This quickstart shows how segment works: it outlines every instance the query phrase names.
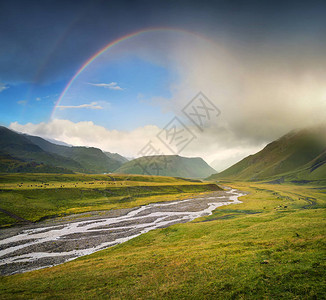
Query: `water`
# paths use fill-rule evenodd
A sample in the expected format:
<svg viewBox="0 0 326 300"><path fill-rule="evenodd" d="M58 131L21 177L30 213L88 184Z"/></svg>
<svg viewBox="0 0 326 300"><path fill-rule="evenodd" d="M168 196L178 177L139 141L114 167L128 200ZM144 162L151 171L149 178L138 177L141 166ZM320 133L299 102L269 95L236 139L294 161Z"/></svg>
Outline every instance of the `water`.
<svg viewBox="0 0 326 300"><path fill-rule="evenodd" d="M224 205L239 203L238 197L244 194L234 189L226 191L217 192L212 196L204 196L200 198L150 204L130 210L121 215L113 217L107 217L70 222L65 224L43 225L39 224L35 227L31 228L23 228L19 231L13 231L11 236L7 231L6 238L0 238L0 273L5 275L24 272L55 265L122 243L149 231L158 228L164 228L177 223L183 223L191 221L199 217L209 215L218 207Z"/></svg>

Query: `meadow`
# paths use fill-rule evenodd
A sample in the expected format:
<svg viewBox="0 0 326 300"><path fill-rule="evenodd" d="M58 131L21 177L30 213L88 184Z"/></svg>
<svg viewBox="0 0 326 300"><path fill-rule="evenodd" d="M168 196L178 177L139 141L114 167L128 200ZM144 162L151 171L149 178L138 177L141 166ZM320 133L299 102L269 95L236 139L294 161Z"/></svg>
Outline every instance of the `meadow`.
<svg viewBox="0 0 326 300"><path fill-rule="evenodd" d="M221 189L216 185L198 181L172 177L137 175L116 175L58 174L2 174L0 178L0 227L5 227L15 225L22 223L35 222L49 218L60 217L72 214L121 208L129 208L156 202L177 200L187 198L197 193L202 193Z"/></svg>
<svg viewBox="0 0 326 300"><path fill-rule="evenodd" d="M101 299L105 298L118 299L326 299L326 293L325 274L326 276L325 241L326 190L321 187L292 185L235 182L222 183L249 193L239 199L244 203L219 207L211 216L201 218L185 224L179 224L163 229L154 230L124 243L58 266L26 273L2 277L0 284L0 299Z"/></svg>

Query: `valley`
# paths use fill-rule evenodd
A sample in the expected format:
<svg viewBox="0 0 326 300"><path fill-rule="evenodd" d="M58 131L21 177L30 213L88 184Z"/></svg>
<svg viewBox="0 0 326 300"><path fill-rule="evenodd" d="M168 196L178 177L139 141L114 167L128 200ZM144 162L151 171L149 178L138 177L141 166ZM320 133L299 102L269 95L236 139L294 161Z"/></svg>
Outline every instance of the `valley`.
<svg viewBox="0 0 326 300"><path fill-rule="evenodd" d="M278 298L291 299L322 299L325 295L325 217L326 207L324 139L318 137L325 132L320 129L293 132L266 146L263 150L244 159L223 172L211 175L205 180L199 178L214 171L200 158L186 158L178 156L165 156L174 162L165 168L160 156L156 158L163 176L138 174L137 164L153 166L153 157L144 157L127 161L115 153L111 158L120 160L121 166L116 173L102 174L90 174L73 171L61 172L63 167L52 159L50 165L31 160L33 151L23 151L25 158L13 158L6 152L2 157L3 166L23 167L21 173L1 173L0 204L0 271L2 275L0 285L0 296L5 299L37 298L41 293L43 298L70 298L157 299L168 298L197 299L201 298L246 299ZM25 172L33 168L46 169L47 173ZM92 162L91 156L87 156L84 165ZM30 148L50 157L34 146ZM172 178L169 174L179 175Z"/></svg>
<svg viewBox="0 0 326 300"><path fill-rule="evenodd" d="M326 297L326 1L161 1L144 1L0 0L0 300L38 299L87 300L322 300Z"/></svg>

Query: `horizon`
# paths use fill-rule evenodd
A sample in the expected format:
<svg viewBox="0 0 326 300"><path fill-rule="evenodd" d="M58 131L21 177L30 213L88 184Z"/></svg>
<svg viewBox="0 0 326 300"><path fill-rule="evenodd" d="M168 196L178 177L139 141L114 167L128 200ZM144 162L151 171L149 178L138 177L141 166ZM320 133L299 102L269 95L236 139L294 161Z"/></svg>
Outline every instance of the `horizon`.
<svg viewBox="0 0 326 300"><path fill-rule="evenodd" d="M276 141L278 141L285 137L286 137L292 134L296 134L308 130L317 130L321 128L324 129L326 128L326 122L321 123L316 125L312 127L297 128L290 131L273 141L269 142L265 145L259 150L255 153L250 154L236 162L232 165L226 168L221 170L217 170L208 162L203 158L199 156L184 156L177 154L159 154L147 155L135 157L128 157L122 156L129 162L140 158L144 158L153 157L151 158L166 156L175 156L183 158L196 159L201 159L210 167L214 169L217 173L221 173L232 167L243 160L248 158L253 155L257 154L263 150L269 145ZM100 148L95 147L91 146L84 146L67 144L61 141L47 138L40 137L51 143L62 146L71 147L81 147L99 149L104 153L106 153L106 151ZM19 134L26 135L30 135L25 133L13 130L5 126L4 127L15 132ZM319 137L321 141L326 141L326 134ZM108 153L121 155L118 153L108 152ZM39 137L38 135L34 137Z"/></svg>

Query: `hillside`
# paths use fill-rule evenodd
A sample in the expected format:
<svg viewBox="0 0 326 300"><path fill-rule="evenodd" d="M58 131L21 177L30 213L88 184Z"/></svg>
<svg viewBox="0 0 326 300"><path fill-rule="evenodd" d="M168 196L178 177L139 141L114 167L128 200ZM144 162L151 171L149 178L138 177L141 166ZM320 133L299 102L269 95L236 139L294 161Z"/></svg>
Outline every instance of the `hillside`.
<svg viewBox="0 0 326 300"><path fill-rule="evenodd" d="M48 152L54 153L73 160L77 162L89 173L100 173L111 172L120 167L123 164L119 161L109 157L100 150L100 149L92 147L81 147L67 146L59 145L51 143L44 139L36 136L25 135L29 140L40 147L44 150Z"/></svg>
<svg viewBox="0 0 326 300"><path fill-rule="evenodd" d="M123 156L122 156L119 154L118 153L104 152L108 157L117 161L121 163L122 164L128 162L129 160Z"/></svg>
<svg viewBox="0 0 326 300"><path fill-rule="evenodd" d="M0 152L0 173L63 173L68 174L73 173L73 172L67 169L48 165L41 163L37 163L33 161L31 162L26 162L22 160L15 158L14 158L8 154Z"/></svg>
<svg viewBox="0 0 326 300"><path fill-rule="evenodd" d="M24 134L20 134L4 127L0 127L0 146L1 151L4 155L8 155L13 159L17 159L23 162L41 164L58 168L62 168L76 172L91 173L104 173L111 172L121 166L122 162L109 157L98 148L86 147L76 147L54 144L42 138L35 136L31 136ZM28 167L29 170L33 171L33 166L37 166L33 164Z"/></svg>
<svg viewBox="0 0 326 300"><path fill-rule="evenodd" d="M194 158L189 158L183 157L176 155L162 155L158 156L148 156L135 159L126 163L121 167L115 171L117 173L134 174L160 175L165 176L184 177L193 178L204 178L216 172L216 171L207 164L203 159L198 157Z"/></svg>
<svg viewBox="0 0 326 300"><path fill-rule="evenodd" d="M279 139L267 145L264 149L257 153L249 156L222 172L209 177L209 179L219 179L224 178L242 180L263 180L267 179L299 181L306 180L317 180L326 179L326 126L320 126L312 128L290 132Z"/></svg>
<svg viewBox="0 0 326 300"><path fill-rule="evenodd" d="M37 145L30 141L27 137L23 135L10 130L5 127L0 127L0 147L2 154L11 156L11 158L20 160L27 163L32 162L39 164L44 164L48 165L67 169L72 170L79 170L83 169L81 165L77 162L71 159L63 157L59 155L52 153L47 152ZM4 158L1 160L5 160Z"/></svg>

